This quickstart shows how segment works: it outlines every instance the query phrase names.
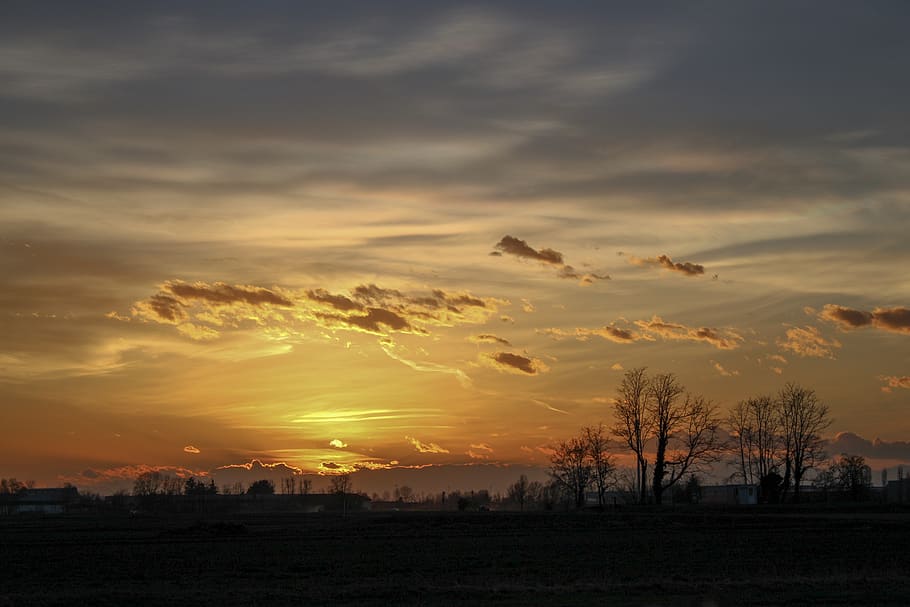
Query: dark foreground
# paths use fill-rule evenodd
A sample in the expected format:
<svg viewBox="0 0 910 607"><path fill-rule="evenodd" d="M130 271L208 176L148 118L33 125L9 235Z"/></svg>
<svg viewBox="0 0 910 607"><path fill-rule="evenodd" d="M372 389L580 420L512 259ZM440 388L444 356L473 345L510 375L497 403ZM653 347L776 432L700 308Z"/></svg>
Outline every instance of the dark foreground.
<svg viewBox="0 0 910 607"><path fill-rule="evenodd" d="M763 605L910 605L910 513L882 511L831 511L796 514L755 510L693 511L560 514L476 513L378 513L347 516L262 514L216 519L101 516L0 517L0 607L24 605L329 605Z"/></svg>

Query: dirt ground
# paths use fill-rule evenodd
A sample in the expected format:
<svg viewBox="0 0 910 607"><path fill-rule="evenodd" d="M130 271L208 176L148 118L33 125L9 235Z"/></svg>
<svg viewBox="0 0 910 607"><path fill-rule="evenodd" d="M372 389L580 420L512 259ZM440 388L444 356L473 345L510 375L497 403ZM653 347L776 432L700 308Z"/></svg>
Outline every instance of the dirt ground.
<svg viewBox="0 0 910 607"><path fill-rule="evenodd" d="M910 512L890 510L795 512L755 508L730 511L693 510L562 513L359 513L344 517L332 514L262 514L202 519L196 517L103 515L11 516L0 518L0 607L27 605L327 605L693 605L910 605Z"/></svg>

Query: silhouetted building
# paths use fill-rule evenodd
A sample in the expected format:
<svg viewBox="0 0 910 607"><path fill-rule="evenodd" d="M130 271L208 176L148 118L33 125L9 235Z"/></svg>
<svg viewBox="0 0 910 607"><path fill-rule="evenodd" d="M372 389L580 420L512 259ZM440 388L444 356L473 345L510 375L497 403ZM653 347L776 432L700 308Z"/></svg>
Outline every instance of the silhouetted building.
<svg viewBox="0 0 910 607"><path fill-rule="evenodd" d="M27 489L16 494L15 499L12 503L11 513L28 513L61 514L66 512L78 503L79 497L78 490L74 487L67 487L63 488L53 488Z"/></svg>

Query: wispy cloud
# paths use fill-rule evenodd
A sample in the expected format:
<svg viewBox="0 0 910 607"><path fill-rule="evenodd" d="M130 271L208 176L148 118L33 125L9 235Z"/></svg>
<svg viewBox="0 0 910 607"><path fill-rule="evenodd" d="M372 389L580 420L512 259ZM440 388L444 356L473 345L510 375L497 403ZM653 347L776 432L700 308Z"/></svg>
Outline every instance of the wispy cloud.
<svg viewBox="0 0 910 607"><path fill-rule="evenodd" d="M717 372L720 375L724 377L730 377L739 376L740 372L737 370L729 370L724 367L721 363L712 360L711 363L713 367Z"/></svg>
<svg viewBox="0 0 910 607"><path fill-rule="evenodd" d="M197 454L202 453L200 449L192 445L188 445L183 448L184 452L192 454Z"/></svg>
<svg viewBox="0 0 910 607"><path fill-rule="evenodd" d="M428 361L415 361L399 352L400 347L390 339L386 338L380 340L379 344L384 353L391 358L417 371L425 372L449 374L455 376L459 383L466 387L471 385L471 379L465 372L460 369L439 363Z"/></svg>
<svg viewBox="0 0 910 607"><path fill-rule="evenodd" d="M678 323L666 321L655 315L649 320L636 320L633 324L640 330L636 331L618 326L614 323L597 328L576 328L570 331L558 328L539 329L538 332L558 340L572 337L584 342L594 336L619 344L629 344L640 341L653 341L658 338L673 341L690 341L707 343L721 350L732 350L738 348L745 339L733 329L721 329L706 327L691 327Z"/></svg>
<svg viewBox="0 0 910 607"><path fill-rule="evenodd" d="M554 406L551 404L539 399L533 399L532 402L542 407L547 410L565 415L569 415L569 412Z"/></svg>
<svg viewBox="0 0 910 607"><path fill-rule="evenodd" d="M424 454L448 454L450 451L433 442L426 443L421 441L416 438L408 436L405 436L405 440L412 445L417 452Z"/></svg>
<svg viewBox="0 0 910 607"><path fill-rule="evenodd" d="M627 329L621 328L612 324L597 328L576 328L572 331L556 328L539 329L537 332L557 340L568 338L575 338L581 341L587 341L591 336L596 336L615 343L627 344L646 338L640 334Z"/></svg>

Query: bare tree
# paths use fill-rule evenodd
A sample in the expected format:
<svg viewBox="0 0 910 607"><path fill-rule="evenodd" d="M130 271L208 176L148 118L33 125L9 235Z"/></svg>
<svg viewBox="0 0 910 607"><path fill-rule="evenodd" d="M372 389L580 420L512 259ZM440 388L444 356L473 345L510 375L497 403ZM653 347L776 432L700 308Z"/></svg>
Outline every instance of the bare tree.
<svg viewBox="0 0 910 607"><path fill-rule="evenodd" d="M563 487L570 496L576 508L581 508L585 502L585 492L591 482L593 472L590 462L585 442L582 438L575 437L557 444L551 458L550 475L559 486Z"/></svg>
<svg viewBox="0 0 910 607"><path fill-rule="evenodd" d="M350 473L342 473L331 476L330 483L331 489L333 493L344 495L350 492L351 486L351 477Z"/></svg>
<svg viewBox="0 0 910 607"><path fill-rule="evenodd" d="M523 511L529 494L529 483L528 478L525 474L521 474L518 480L509 486L507 490L508 498L519 505L521 511Z"/></svg>
<svg viewBox="0 0 910 607"><path fill-rule="evenodd" d="M401 502L409 502L413 501L414 493L413 489L410 486L405 485L401 486L396 486L394 492L395 500Z"/></svg>
<svg viewBox="0 0 910 607"><path fill-rule="evenodd" d="M865 462L865 458L860 455L854 455L842 454L838 460L831 465L829 472L834 482L835 487L844 492L848 493L851 499L857 501L867 497L871 483L871 469Z"/></svg>
<svg viewBox="0 0 910 607"><path fill-rule="evenodd" d="M731 410L727 419L731 435L735 442L734 448L737 456L738 475L748 484L757 484L778 466L779 459L780 435L779 417L776 412L774 400L768 396L760 396L737 403Z"/></svg>
<svg viewBox="0 0 910 607"><path fill-rule="evenodd" d="M617 396L614 401L614 413L616 420L611 433L632 451L636 456L635 487L638 493L637 499L639 503L645 503L647 494L647 470L648 464L645 454L646 445L652 430L652 419L649 413L649 383L646 372L644 367L627 370L617 390Z"/></svg>
<svg viewBox="0 0 910 607"><path fill-rule="evenodd" d="M775 404L782 433L782 444L785 470L783 480L783 491L785 495L792 483L794 494L793 500L798 503L800 496L800 486L805 473L825 457L821 433L833 422L828 416L828 407L819 401L814 391L789 382L779 393Z"/></svg>
<svg viewBox="0 0 910 607"><path fill-rule="evenodd" d="M609 449L609 441L604 425L601 423L596 426L589 426L582 429L582 436L585 442L592 471L592 483L598 495L598 504L602 509L605 505L606 492L615 482L614 475L615 467Z"/></svg>
<svg viewBox="0 0 910 607"><path fill-rule="evenodd" d="M683 394L684 390L672 373L658 374L650 380L648 392L650 397L647 404L647 413L653 421L653 429L657 443L654 468L652 479L652 489L656 503L660 504L664 486L664 477L667 473L666 466L667 449L671 438L683 420L684 411L678 405L678 398Z"/></svg>
<svg viewBox="0 0 910 607"><path fill-rule="evenodd" d="M651 413L654 418L656 449L652 487L655 503L662 504L662 494L674 485L688 473L694 473L700 470L701 466L719 459L725 446L719 435L720 420L715 406L701 396L686 395L684 399L680 399L684 390L673 374L663 374L655 377L652 383Z"/></svg>

